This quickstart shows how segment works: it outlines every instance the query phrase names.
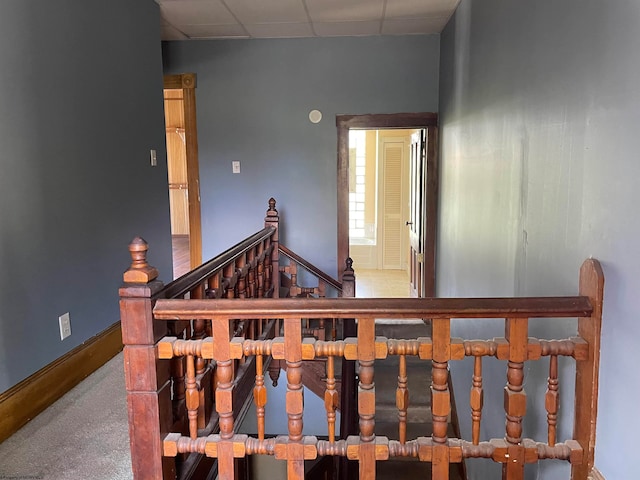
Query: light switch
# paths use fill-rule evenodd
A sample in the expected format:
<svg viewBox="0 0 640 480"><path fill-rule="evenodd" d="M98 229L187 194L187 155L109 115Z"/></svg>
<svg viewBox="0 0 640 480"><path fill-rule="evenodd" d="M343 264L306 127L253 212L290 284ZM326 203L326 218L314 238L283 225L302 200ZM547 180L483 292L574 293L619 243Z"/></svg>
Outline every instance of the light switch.
<svg viewBox="0 0 640 480"><path fill-rule="evenodd" d="M240 161L232 161L232 171L235 175L236 174L240 173Z"/></svg>
<svg viewBox="0 0 640 480"><path fill-rule="evenodd" d="M151 166L153 167L157 166L157 154L156 150L152 149L150 151L150 158Z"/></svg>

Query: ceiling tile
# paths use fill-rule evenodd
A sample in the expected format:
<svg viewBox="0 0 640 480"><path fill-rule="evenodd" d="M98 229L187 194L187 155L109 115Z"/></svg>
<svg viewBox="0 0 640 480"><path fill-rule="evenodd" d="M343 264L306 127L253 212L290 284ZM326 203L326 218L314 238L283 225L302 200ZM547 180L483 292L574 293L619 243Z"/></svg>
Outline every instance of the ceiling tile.
<svg viewBox="0 0 640 480"><path fill-rule="evenodd" d="M383 0L305 0L309 13L313 23L320 22L348 22L371 21L381 18L383 10Z"/></svg>
<svg viewBox="0 0 640 480"><path fill-rule="evenodd" d="M162 16L174 25L196 25L200 24L215 25L222 25L237 24L236 20L222 3L218 0L183 0L179 1L170 1L161 3L160 8Z"/></svg>
<svg viewBox="0 0 640 480"><path fill-rule="evenodd" d="M170 25L161 25L161 38L166 41L173 40L187 40L188 38L179 30Z"/></svg>
<svg viewBox="0 0 640 480"><path fill-rule="evenodd" d="M310 37L314 36L310 23L268 23L264 24L244 24L247 31L252 37L259 38L281 38L304 37Z"/></svg>
<svg viewBox="0 0 640 480"><path fill-rule="evenodd" d="M237 18L240 22L248 24L279 23L303 23L308 21L307 13L301 0L223 0L226 5Z"/></svg>
<svg viewBox="0 0 640 480"><path fill-rule="evenodd" d="M439 17L450 17L460 0L431 0L427 1L423 0L387 0L385 14L385 18L396 17L426 17L430 16Z"/></svg>
<svg viewBox="0 0 640 480"><path fill-rule="evenodd" d="M384 20L382 26L382 35L424 34L436 34L441 32L448 21L449 17L441 17L437 18L431 17L424 17L420 18L400 19L394 19Z"/></svg>
<svg viewBox="0 0 640 480"><path fill-rule="evenodd" d="M380 21L365 21L363 22L328 22L314 23L313 27L317 35L322 36L351 36L376 35L380 34Z"/></svg>
<svg viewBox="0 0 640 480"><path fill-rule="evenodd" d="M248 36L244 29L239 25L179 25L178 28L191 38L194 39L217 38L248 38Z"/></svg>

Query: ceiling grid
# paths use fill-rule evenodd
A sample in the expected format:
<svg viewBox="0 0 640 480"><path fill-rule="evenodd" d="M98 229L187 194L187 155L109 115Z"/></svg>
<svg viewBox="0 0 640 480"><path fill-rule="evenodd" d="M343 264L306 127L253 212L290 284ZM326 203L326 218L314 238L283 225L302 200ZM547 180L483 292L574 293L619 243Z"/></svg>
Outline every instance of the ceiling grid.
<svg viewBox="0 0 640 480"><path fill-rule="evenodd" d="M382 35L440 34L460 0L156 0L160 7L162 21L161 28L163 40L219 39L226 38L283 38Z"/></svg>

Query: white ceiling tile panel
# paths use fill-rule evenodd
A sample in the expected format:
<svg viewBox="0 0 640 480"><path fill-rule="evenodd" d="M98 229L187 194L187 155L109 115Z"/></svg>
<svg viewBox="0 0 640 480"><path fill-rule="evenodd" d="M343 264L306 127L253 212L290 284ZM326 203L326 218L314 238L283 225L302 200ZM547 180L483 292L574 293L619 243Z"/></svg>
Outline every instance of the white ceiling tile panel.
<svg viewBox="0 0 640 480"><path fill-rule="evenodd" d="M438 18L430 17L424 17L420 18L400 19L391 19L383 21L382 28L382 35L423 34L433 34L440 33L446 24L449 17L442 17Z"/></svg>
<svg viewBox="0 0 640 480"><path fill-rule="evenodd" d="M457 7L460 0L168 0L155 0L160 5L162 40L180 39L182 32L190 38L217 38L242 37L263 38L327 36L427 34L441 32L450 17Z"/></svg>
<svg viewBox="0 0 640 480"><path fill-rule="evenodd" d="M382 17L384 0L305 0L312 22L328 22L371 21Z"/></svg>
<svg viewBox="0 0 640 480"><path fill-rule="evenodd" d="M181 25L177 27L192 39L217 38L248 38L248 37L243 27L239 25Z"/></svg>
<svg viewBox="0 0 640 480"><path fill-rule="evenodd" d="M173 25L222 25L237 24L237 21L224 5L218 0L183 0L179 1L174 1L164 2L160 4L161 15Z"/></svg>
<svg viewBox="0 0 640 480"><path fill-rule="evenodd" d="M238 19L241 23L250 24L277 23L301 23L308 22L307 13L301 0L224 0L227 6Z"/></svg>
<svg viewBox="0 0 640 480"><path fill-rule="evenodd" d="M430 16L439 17L449 17L457 5L460 0L387 0L385 14L385 18L398 17L426 17Z"/></svg>
<svg viewBox="0 0 640 480"><path fill-rule="evenodd" d="M185 40L189 38L182 33L182 32L175 28L170 25L161 25L161 36L162 40Z"/></svg>
<svg viewBox="0 0 640 480"><path fill-rule="evenodd" d="M369 22L328 22L314 23L314 29L317 35L322 36L352 36L375 35L380 34L380 21L371 21Z"/></svg>
<svg viewBox="0 0 640 480"><path fill-rule="evenodd" d="M255 38L281 38L304 37L313 37L313 32L309 23L267 23L265 24L245 24L245 28L250 35Z"/></svg>

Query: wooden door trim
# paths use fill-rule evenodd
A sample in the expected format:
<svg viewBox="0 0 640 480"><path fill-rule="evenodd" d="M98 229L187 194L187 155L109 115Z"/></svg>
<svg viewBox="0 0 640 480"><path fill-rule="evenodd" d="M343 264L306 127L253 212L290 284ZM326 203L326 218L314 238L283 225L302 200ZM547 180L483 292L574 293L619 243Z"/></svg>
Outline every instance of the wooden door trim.
<svg viewBox="0 0 640 480"><path fill-rule="evenodd" d="M349 163L348 140L349 129L381 129L400 128L404 129L419 128L428 128L428 134L435 140L428 143L427 168L428 179L425 200L425 210L429 226L425 232L425 244L429 246L424 258L430 258L430 262L425 261L425 296L435 296L435 264L438 190L437 131L438 113L423 112L421 113L371 114L359 115L336 115L337 137L337 267L341 280L346 260L349 255L349 241L348 228L349 218L348 207Z"/></svg>
<svg viewBox="0 0 640 480"><path fill-rule="evenodd" d="M190 265L192 269L202 264L202 238L199 172L196 109L195 91L197 84L197 76L191 72L186 74L170 75L164 75L164 89L182 89L183 95L185 130L185 138L187 173L187 187L190 194L188 200L189 222L189 235Z"/></svg>

